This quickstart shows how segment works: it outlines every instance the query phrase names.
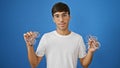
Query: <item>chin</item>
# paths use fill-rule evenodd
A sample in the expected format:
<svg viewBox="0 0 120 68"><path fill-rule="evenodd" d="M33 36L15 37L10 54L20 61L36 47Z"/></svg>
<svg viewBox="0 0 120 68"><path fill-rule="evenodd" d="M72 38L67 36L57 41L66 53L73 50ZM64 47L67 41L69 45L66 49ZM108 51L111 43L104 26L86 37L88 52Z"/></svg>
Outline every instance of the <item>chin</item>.
<svg viewBox="0 0 120 68"><path fill-rule="evenodd" d="M69 28L65 27L58 27L59 30L67 30Z"/></svg>
<svg viewBox="0 0 120 68"><path fill-rule="evenodd" d="M63 31L68 29L66 28L60 28L60 30L64 30Z"/></svg>

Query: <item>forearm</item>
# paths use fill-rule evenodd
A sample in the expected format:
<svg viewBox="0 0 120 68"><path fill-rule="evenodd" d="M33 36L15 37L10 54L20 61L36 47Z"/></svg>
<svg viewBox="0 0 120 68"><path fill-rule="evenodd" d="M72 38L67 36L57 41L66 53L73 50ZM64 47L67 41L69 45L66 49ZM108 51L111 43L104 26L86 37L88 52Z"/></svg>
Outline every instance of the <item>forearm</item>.
<svg viewBox="0 0 120 68"><path fill-rule="evenodd" d="M38 57L35 53L33 46L30 45L34 44L35 40L35 33L33 32L28 32L24 34L24 40L25 40L28 53L28 58L32 68L34 68L38 65L42 58L43 57Z"/></svg>
<svg viewBox="0 0 120 68"><path fill-rule="evenodd" d="M35 68L38 64L38 60L34 50L33 46L27 46L28 54L28 58L30 63L32 67L33 68Z"/></svg>
<svg viewBox="0 0 120 68"><path fill-rule="evenodd" d="M93 56L93 52L89 51L88 52L86 56L83 60L82 64L84 68L88 68L88 67L92 60Z"/></svg>

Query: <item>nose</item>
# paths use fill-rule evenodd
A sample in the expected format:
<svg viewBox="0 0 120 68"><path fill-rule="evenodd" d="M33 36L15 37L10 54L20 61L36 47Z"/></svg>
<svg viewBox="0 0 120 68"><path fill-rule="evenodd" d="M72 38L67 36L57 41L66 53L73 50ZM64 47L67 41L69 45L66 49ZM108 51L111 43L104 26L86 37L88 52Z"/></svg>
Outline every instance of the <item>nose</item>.
<svg viewBox="0 0 120 68"><path fill-rule="evenodd" d="M63 17L61 15L59 20L62 22L63 21Z"/></svg>

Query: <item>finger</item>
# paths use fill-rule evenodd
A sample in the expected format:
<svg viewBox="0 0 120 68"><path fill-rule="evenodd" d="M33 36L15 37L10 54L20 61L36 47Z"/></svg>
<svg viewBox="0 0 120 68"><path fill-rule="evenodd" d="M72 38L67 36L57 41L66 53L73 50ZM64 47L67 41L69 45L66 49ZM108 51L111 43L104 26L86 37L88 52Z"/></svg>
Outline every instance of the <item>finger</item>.
<svg viewBox="0 0 120 68"><path fill-rule="evenodd" d="M93 46L93 41L92 40L88 42L88 44L90 47L91 49Z"/></svg>
<svg viewBox="0 0 120 68"><path fill-rule="evenodd" d="M29 31L28 33L27 31L27 35L30 35Z"/></svg>
<svg viewBox="0 0 120 68"><path fill-rule="evenodd" d="M99 47L98 42L95 42L94 45L94 49L98 49Z"/></svg>
<svg viewBox="0 0 120 68"><path fill-rule="evenodd" d="M28 37L27 33L26 32L24 35L24 39L26 43L29 42L27 41Z"/></svg>
<svg viewBox="0 0 120 68"><path fill-rule="evenodd" d="M26 34L24 34L24 39L26 42Z"/></svg>
<svg viewBox="0 0 120 68"><path fill-rule="evenodd" d="M25 40L29 38L30 38L30 33L28 32L24 34L24 38Z"/></svg>
<svg viewBox="0 0 120 68"><path fill-rule="evenodd" d="M92 42L94 46L98 46L98 43L96 39L91 40L94 42Z"/></svg>
<svg viewBox="0 0 120 68"><path fill-rule="evenodd" d="M32 36L33 32L32 31L29 32Z"/></svg>
<svg viewBox="0 0 120 68"><path fill-rule="evenodd" d="M99 42L95 42L95 46L98 47L99 47Z"/></svg>
<svg viewBox="0 0 120 68"><path fill-rule="evenodd" d="M32 37L32 32L27 32L28 37Z"/></svg>
<svg viewBox="0 0 120 68"><path fill-rule="evenodd" d="M93 40L93 44L98 47L98 41L97 40Z"/></svg>
<svg viewBox="0 0 120 68"><path fill-rule="evenodd" d="M28 38L29 37L27 33L25 33L24 36L24 38Z"/></svg>
<svg viewBox="0 0 120 68"><path fill-rule="evenodd" d="M26 37L26 33L24 33L23 36Z"/></svg>
<svg viewBox="0 0 120 68"><path fill-rule="evenodd" d="M98 47L98 42L97 42L94 40L92 40L90 44L91 47Z"/></svg>
<svg viewBox="0 0 120 68"><path fill-rule="evenodd" d="M32 37L34 33L31 31L29 33L31 37Z"/></svg>
<svg viewBox="0 0 120 68"><path fill-rule="evenodd" d="M97 42L97 39L93 37L89 39L93 41L96 42Z"/></svg>
<svg viewBox="0 0 120 68"><path fill-rule="evenodd" d="M88 41L90 44L94 42L92 39L89 39Z"/></svg>

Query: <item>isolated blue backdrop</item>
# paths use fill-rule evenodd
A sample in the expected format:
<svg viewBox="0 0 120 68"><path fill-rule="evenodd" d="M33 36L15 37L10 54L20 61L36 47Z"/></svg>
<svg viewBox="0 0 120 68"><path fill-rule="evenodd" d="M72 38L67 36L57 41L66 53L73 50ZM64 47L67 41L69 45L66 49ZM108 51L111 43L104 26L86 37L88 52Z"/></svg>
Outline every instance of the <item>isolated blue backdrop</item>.
<svg viewBox="0 0 120 68"><path fill-rule="evenodd" d="M51 13L51 9L54 3L58 2L59 0L0 0L0 68L30 68L30 65L27 56L27 51L25 43L23 38L23 34L28 31L38 31L41 33L41 37L45 32L47 32L51 31L55 29L55 25L53 22ZM120 54L119 56L120 48L120 1L118 0L71 0L61 0L63 2L67 3L69 6L71 10L71 17L70 26L69 28L73 31L82 35L84 39L85 42L87 42L86 37L89 34L97 36L99 40L101 43L101 48L95 52L93 60L89 68L120 68ZM45 56L38 67L41 68L46 68L46 61ZM77 68L81 68L80 62L79 64L78 62ZM38 42L35 46L34 44L35 50L36 50ZM39 40L38 38L38 40L37 43Z"/></svg>

